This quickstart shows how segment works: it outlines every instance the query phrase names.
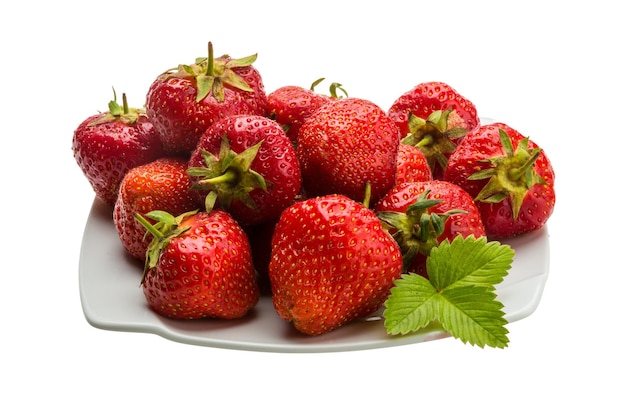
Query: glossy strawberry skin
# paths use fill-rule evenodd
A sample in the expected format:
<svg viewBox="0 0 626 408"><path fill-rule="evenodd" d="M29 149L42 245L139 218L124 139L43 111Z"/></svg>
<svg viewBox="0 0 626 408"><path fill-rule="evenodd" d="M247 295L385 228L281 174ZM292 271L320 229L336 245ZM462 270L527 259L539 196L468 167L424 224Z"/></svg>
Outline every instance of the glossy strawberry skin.
<svg viewBox="0 0 626 408"><path fill-rule="evenodd" d="M259 115L234 115L218 121L208 129L201 137L189 160L189 167L203 167L202 150L218 156L222 140L226 135L232 151L239 153L260 142L262 142L256 157L252 163L251 169L259 173L266 180L267 190L257 188L249 193L250 197L255 204L256 208L251 208L242 201L234 200L226 210L241 224L246 225L258 224L277 218L284 209L293 203L300 190L302 182L300 169L294 148L281 126L275 121ZM203 191L200 196L203 201L207 191Z"/></svg>
<svg viewBox="0 0 626 408"><path fill-rule="evenodd" d="M293 323L296 329L308 335L318 335L336 329L356 318L366 316L379 309L387 297L394 280L400 276L402 269L400 250L391 236L386 232L373 212L362 205L342 195L330 195L303 200L286 209L276 226L272 241L272 248L269 272L274 306L280 317Z"/></svg>
<svg viewBox="0 0 626 408"><path fill-rule="evenodd" d="M416 182L429 181L433 179L432 173L425 156L420 149L414 146L400 143L397 158L396 185L408 182Z"/></svg>
<svg viewBox="0 0 626 408"><path fill-rule="evenodd" d="M219 100L213 92L209 92L205 97L197 102L198 90L198 84L195 77L182 74L180 69L175 73L167 72L158 76L151 85L146 97L146 113L153 123L159 134L166 152L171 155L187 155L196 147L198 140L204 131L216 121L225 117L240 114L255 114L263 116L267 115L267 99L262 78L259 72L255 67L249 65L231 68L233 75L237 75L250 87L250 91L243 90L229 85L223 80L223 100ZM223 65L232 60L229 56L223 56L215 59L215 65Z"/></svg>
<svg viewBox="0 0 626 408"><path fill-rule="evenodd" d="M288 85L279 88L268 94L268 115L282 125L287 128L286 132L291 141L296 143L300 127L303 123L312 113L331 100L329 96L319 94L309 89L303 88L298 86Z"/></svg>
<svg viewBox="0 0 626 408"><path fill-rule="evenodd" d="M262 76L259 70L250 65L251 66L245 66L233 68L234 72L245 81L252 90L252 92L242 92L241 94L243 98L251 108L253 114L264 116L268 116L268 99ZM229 60L231 59L227 56L223 56L222 59Z"/></svg>
<svg viewBox="0 0 626 408"><path fill-rule="evenodd" d="M133 217L136 212L145 215L152 210L161 210L177 215L199 208L196 195L191 192L191 181L186 172L188 163L185 159L164 157L143 165L131 169L123 179L120 186L120 193L113 209L113 221L123 246L130 255L138 260L145 261L146 257L146 251L151 240L146 234L146 229Z"/></svg>
<svg viewBox="0 0 626 408"><path fill-rule="evenodd" d="M120 184L125 174L132 168L152 161L164 155L163 147L157 133L152 124L145 115L140 115L135 122L131 124L120 120L104 120L107 113L100 113L85 119L76 129L73 134L72 147L74 158L93 189L97 197L112 208L116 201Z"/></svg>
<svg viewBox="0 0 626 408"><path fill-rule="evenodd" d="M506 199L499 203L487 203L480 201L475 202L481 214L487 235L492 239L499 239L515 236L539 229L545 224L554 210L555 200L554 180L555 176L551 163L543 150L535 162L533 168L546 184L536 184L530 188L525 196L517 219L514 218L510 199ZM490 167L489 159L505 154L500 141L499 129L503 130L508 134L515 149L524 137L520 132L503 123L499 122L482 126L467 134L450 158L444 178L464 188L472 197L476 197L485 185L488 180L468 180L473 173ZM530 139L527 145L530 149L539 147Z"/></svg>
<svg viewBox="0 0 626 408"><path fill-rule="evenodd" d="M427 213L443 214L451 210L461 210L465 212L452 215L447 219L443 232L437 239L439 243L447 239L451 241L458 235L465 237L472 235L479 237L485 236L485 231L480 214L470 195L457 185L441 180L433 180L420 182L409 182L396 185L373 207L376 213L387 211L405 213L411 205L415 203L419 196L426 191L430 191L428 198L442 201L428 209ZM406 271L417 273L427 278L426 265L427 256L419 254Z"/></svg>
<svg viewBox="0 0 626 408"><path fill-rule="evenodd" d="M421 83L416 86L399 97L394 101L388 111L389 116L392 120L399 128L402 136L406 136L409 132L408 123L408 117L410 112L423 119L427 119L432 112L439 110L453 109L458 117L454 122L455 127L463 127L469 131L480 124L475 105L471 101L460 94L453 88L449 85L443 82L434 81Z"/></svg>
<svg viewBox="0 0 626 408"><path fill-rule="evenodd" d="M395 183L396 159L400 135L398 129L382 109L370 101L353 97L335 100L322 106L306 120L300 130L296 149L301 168L304 188L309 197L330 194L342 194L358 201L363 201L367 183L371 184L371 200L376 201Z"/></svg>
<svg viewBox="0 0 626 408"><path fill-rule="evenodd" d="M232 217L223 211L215 210L210 213L199 212L184 219L180 227L189 229L178 236L171 239L159 256L157 265L147 271L143 285L143 292L150 307L160 315L176 319L194 319L209 318L232 319L244 316L255 306L259 298L259 290L257 285L248 242L245 233Z"/></svg>

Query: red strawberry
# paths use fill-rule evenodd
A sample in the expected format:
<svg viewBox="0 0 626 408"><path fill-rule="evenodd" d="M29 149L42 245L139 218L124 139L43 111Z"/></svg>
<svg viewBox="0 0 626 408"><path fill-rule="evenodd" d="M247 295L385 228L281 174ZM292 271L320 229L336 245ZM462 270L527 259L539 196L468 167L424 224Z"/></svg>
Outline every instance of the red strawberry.
<svg viewBox="0 0 626 408"><path fill-rule="evenodd" d="M531 140L502 122L482 126L469 133L451 156L444 176L446 180L460 185L474 198L480 211L487 234L492 239L506 238L539 229L545 224L552 213L555 205L554 172L551 164L544 151Z"/></svg>
<svg viewBox="0 0 626 408"><path fill-rule="evenodd" d="M251 249L253 263L256 271L260 289L262 293L271 293L271 289L269 281L269 264L271 257L271 243L277 220L271 220L263 223L243 227L249 241Z"/></svg>
<svg viewBox="0 0 626 408"><path fill-rule="evenodd" d="M236 114L250 114L267 115L267 97L260 74L252 65L256 60L256 54L251 56L239 59L232 59L228 56L213 58L213 46L209 42L209 58L198 58L192 65L182 65L161 75L151 84L146 101L146 113L158 131L166 151L170 154L188 154L195 148L199 138L208 127L219 119Z"/></svg>
<svg viewBox="0 0 626 408"><path fill-rule="evenodd" d="M342 90L347 95L340 84L334 83L330 85L330 96L317 93L313 89L325 78L321 78L313 83L309 89L303 88L299 86L289 85L281 87L268 94L268 114L285 128L288 136L293 143L297 142L298 132L304 121L314 112L322 106L332 100L338 98L337 89Z"/></svg>
<svg viewBox="0 0 626 408"><path fill-rule="evenodd" d="M444 82L426 82L418 85L395 100L388 111L389 116L399 128L403 139L403 143L419 146L427 158L432 170L434 178L441 179L446 165L447 159L458 143L467 132L480 125L476 109L473 103Z"/></svg>
<svg viewBox="0 0 626 408"><path fill-rule="evenodd" d="M97 197L112 207L117 199L119 186L125 174L132 168L152 161L164 155L163 148L157 133L152 124L141 109L129 108L125 94L123 94L123 106L117 103L114 90L114 99L109 102L109 110L89 117L78 126L73 135L72 147L74 158L91 185Z"/></svg>
<svg viewBox="0 0 626 408"><path fill-rule="evenodd" d="M371 101L351 97L332 101L321 107L306 120L300 130L297 145L297 153L302 172L304 188L307 194L315 196L336 193L345 195L357 201L363 201L366 186L369 182L371 186L371 198L373 203L394 185L396 170L396 159L399 141L398 127L391 121L384 111Z"/></svg>
<svg viewBox="0 0 626 408"><path fill-rule="evenodd" d="M281 318L292 322L297 330L309 335L318 335L335 329L356 318L366 316L379 309L387 297L395 279L401 275L402 269L401 253L395 241L384 229L380 221L373 212L362 205L342 195L329 195L301 201L286 209L277 223L272 241L272 249L269 270L274 307Z"/></svg>
<svg viewBox="0 0 626 408"><path fill-rule="evenodd" d="M403 254L405 271L417 273L427 277L425 264L432 248L439 245L445 239L452 241L458 234L464 237L471 235L478 237L484 236L485 232L479 212L470 195L458 186L448 182L439 180L399 184L389 191L375 206L374 210L381 219L390 225L390 231L398 242Z"/></svg>
<svg viewBox="0 0 626 408"><path fill-rule="evenodd" d="M176 214L198 209L197 198L191 190L191 181L186 172L187 168L187 161L181 158L161 158L151 162L131 169L121 182L119 195L113 210L113 220L118 234L125 249L134 257L140 260L145 260L147 248L151 240L146 235L145 228L135 219L134 214L139 213L144 215L154 210L161 210Z"/></svg>
<svg viewBox="0 0 626 408"><path fill-rule="evenodd" d="M429 181L433 179L431 171L426 158L420 149L414 146L400 143L397 158L397 169L395 181L396 185L407 182L414 182Z"/></svg>
<svg viewBox="0 0 626 408"><path fill-rule="evenodd" d="M249 244L243 230L228 213L218 210L207 212L203 211L183 214L176 218L167 213L157 211L147 214L156 220L160 229L156 229L143 218L142 223L151 231L155 238L150 247L142 282L144 295L150 307L159 314L168 318L187 319L213 318L232 319L242 317L255 306L259 298L259 291L254 273Z"/></svg>
<svg viewBox="0 0 626 408"><path fill-rule="evenodd" d="M204 133L189 160L189 173L193 178L196 188L200 190L203 198L210 191L216 191L219 201L219 205L230 213L242 225L258 224L278 217L283 210L294 202L302 183L300 170L293 146L280 125L276 122L266 117L255 115L236 115L219 120Z"/></svg>

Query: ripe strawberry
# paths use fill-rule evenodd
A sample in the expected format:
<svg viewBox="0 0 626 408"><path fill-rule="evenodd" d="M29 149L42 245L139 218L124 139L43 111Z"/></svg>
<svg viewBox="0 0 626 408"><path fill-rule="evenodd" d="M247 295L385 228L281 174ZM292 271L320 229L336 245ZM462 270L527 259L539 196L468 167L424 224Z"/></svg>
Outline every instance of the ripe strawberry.
<svg viewBox="0 0 626 408"><path fill-rule="evenodd" d="M404 267L406 272L415 272L427 278L426 265L426 259L429 255L432 248L439 245L445 239L452 241L457 235L481 237L486 234L479 212L470 195L457 185L440 180L399 184L389 191L375 206L374 210L381 220L389 224L391 232L401 248L404 259Z"/></svg>
<svg viewBox="0 0 626 408"><path fill-rule="evenodd" d="M291 85L283 86L268 94L268 113L269 117L275 120L285 128L287 135L293 143L297 143L298 132L303 123L312 113L325 104L333 99L338 99L337 89L339 89L347 95L340 84L334 83L330 85L330 96L317 93L314 89L324 78L321 78L313 83L309 89L303 88L299 86Z"/></svg>
<svg viewBox="0 0 626 408"><path fill-rule="evenodd" d="M382 109L369 100L350 97L332 101L321 107L306 120L300 130L297 143L297 154L301 168L304 188L307 194L315 196L338 193L358 201L363 201L366 184L371 184L371 199L373 203L394 185L399 137L398 129Z"/></svg>
<svg viewBox="0 0 626 408"><path fill-rule="evenodd" d="M446 180L460 185L473 197L480 212L488 236L494 240L513 236L539 229L545 224L552 213L555 205L554 172L551 164L544 151L531 140L504 123L494 123L477 128L469 133L451 156L444 176Z"/></svg>
<svg viewBox="0 0 626 408"><path fill-rule="evenodd" d="M429 181L433 179L431 171L426 158L419 148L411 145L401 144L399 146L397 158L397 168L395 180L395 185L407 182L414 182Z"/></svg>
<svg viewBox="0 0 626 408"><path fill-rule="evenodd" d="M189 154L196 146L198 139L209 126L219 119L236 114L250 114L267 115L267 98L260 73L252 65L256 60L256 54L245 58L233 59L226 55L214 59L212 44L209 42L209 58L198 58L192 65L180 65L177 69L168 71L158 76L151 85L146 98L146 113L158 131L164 146L168 154Z"/></svg>
<svg viewBox="0 0 626 408"><path fill-rule="evenodd" d="M146 257L146 251L151 240L146 235L145 228L135 219L134 214L139 213L144 215L154 210L163 210L171 213L178 214L199 208L196 195L191 191L191 181L186 172L187 168L187 160L180 158L170 158L164 157L143 165L135 167L128 172L120 184L120 192L113 210L113 219L117 232L124 247L134 258L144 261Z"/></svg>
<svg viewBox="0 0 626 408"><path fill-rule="evenodd" d="M297 330L309 335L317 335L336 329L356 318L366 316L379 309L387 297L395 279L401 275L402 265L400 249L391 236L386 232L374 213L361 204L341 195L329 195L303 200L286 209L277 223L273 237L269 271L274 307L281 318L292 322Z"/></svg>
<svg viewBox="0 0 626 408"><path fill-rule="evenodd" d="M403 138L402 142L417 146L421 149L427 158L435 179L441 179L446 165L447 159L458 143L467 132L480 125L476 109L473 103L447 84L442 82L425 82L418 85L395 100L388 111L389 116L399 128Z"/></svg>
<svg viewBox="0 0 626 408"><path fill-rule="evenodd" d="M236 115L219 120L203 134L189 160L189 174L193 177L194 187L200 191L203 199L209 191L216 191L220 206L227 211L242 225L258 224L278 217L283 210L294 202L302 183L301 175L295 151L289 139L280 125L276 122L266 117L255 115Z"/></svg>
<svg viewBox="0 0 626 408"><path fill-rule="evenodd" d="M167 212L152 212L147 215L158 221L156 228L141 216L137 217L142 223L155 237L150 246L142 282L144 295L150 307L159 314L168 318L187 319L213 318L232 319L242 317L255 306L259 298L259 291L255 278L249 244L243 230L229 214L220 210L185 213L175 218Z"/></svg>
<svg viewBox="0 0 626 408"><path fill-rule="evenodd" d="M164 155L163 148L157 133L152 124L142 110L129 107L124 93L122 107L117 102L114 90L114 99L108 103L109 111L93 115L83 121L74 132L72 143L73 156L95 192L97 198L112 207L117 199L119 186L125 174L132 168L152 161Z"/></svg>
<svg viewBox="0 0 626 408"><path fill-rule="evenodd" d="M269 279L269 264L271 257L271 243L277 220L271 220L262 223L243 227L248 239L251 249L253 263L256 273L261 293L270 294L271 290Z"/></svg>

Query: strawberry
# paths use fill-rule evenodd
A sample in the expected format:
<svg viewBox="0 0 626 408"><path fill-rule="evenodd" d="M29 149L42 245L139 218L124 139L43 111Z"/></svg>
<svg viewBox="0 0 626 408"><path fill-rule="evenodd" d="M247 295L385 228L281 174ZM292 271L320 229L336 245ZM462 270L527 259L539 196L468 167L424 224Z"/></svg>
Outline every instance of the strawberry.
<svg viewBox="0 0 626 408"><path fill-rule="evenodd" d="M418 85L402 95L394 101L388 111L389 116L399 128L403 138L401 142L417 146L422 150L428 160L434 178L441 179L449 156L454 150L458 143L467 132L480 125L476 109L473 103L447 84L442 82L425 82Z"/></svg>
<svg viewBox="0 0 626 408"><path fill-rule="evenodd" d="M539 229L545 224L552 213L555 205L554 172L551 164L544 151L531 140L504 123L495 123L482 126L468 133L450 157L444 178L464 188L474 199L479 210L488 236L494 240L514 236Z"/></svg>
<svg viewBox="0 0 626 408"><path fill-rule="evenodd" d="M307 194L314 196L331 194L335 193L345 195L357 201L363 201L366 183L371 185L371 199L373 203L394 185L397 153L400 136L397 127L380 107L368 100L350 97L332 101L321 107L306 120L300 129L296 150L302 173L304 189Z"/></svg>
<svg viewBox="0 0 626 408"><path fill-rule="evenodd" d="M118 196L119 186L125 174L132 168L152 161L164 155L163 149L158 134L142 109L129 108L125 93L121 107L117 102L115 90L114 99L108 103L109 111L93 115L84 120L74 131L72 143L73 155L78 165L92 187L97 197L112 208Z"/></svg>
<svg viewBox="0 0 626 408"><path fill-rule="evenodd" d="M429 181L433 179L431 170L426 158L420 149L416 146L405 144L400 144L398 149L397 162L397 168L395 180L395 185L407 182L412 182Z"/></svg>
<svg viewBox="0 0 626 408"><path fill-rule="evenodd" d="M180 158L163 157L149 163L134 168L129 171L121 182L119 195L113 209L113 220L117 232L124 247L130 255L142 261L146 259L146 253L150 240L141 224L135 219L134 214L139 213L144 215L154 210L162 210L178 214L199 208L196 196L191 190L191 181L187 173L187 160Z"/></svg>
<svg viewBox="0 0 626 408"><path fill-rule="evenodd" d="M330 96L317 93L314 89L324 78L321 78L314 82L309 89L298 86L292 85L283 86L268 94L268 115L282 125L285 129L288 136L293 143L297 142L299 130L303 123L312 113L325 104L333 99L338 99L337 89L341 90L347 97L347 94L340 84L336 83L332 83L330 87Z"/></svg>
<svg viewBox="0 0 626 408"><path fill-rule="evenodd" d="M266 117L255 115L237 115L222 119L214 124L203 134L189 160L189 174L193 177L195 189L199 190L202 198L206 196L208 191L215 191L222 209L227 210L241 225L253 225L277 218L283 210L294 202L302 183L300 170L293 146L280 125L276 122Z"/></svg>
<svg viewBox="0 0 626 408"><path fill-rule="evenodd" d="M167 71L156 78L151 85L146 98L146 113L158 131L164 146L168 154L189 154L196 146L198 139L209 126L219 119L236 114L250 114L267 115L267 100L261 75L252 65L256 60L256 54L245 58L233 59L226 55L214 59L212 43L209 43L209 58L199 58L192 65L181 65L176 69Z"/></svg>
<svg viewBox="0 0 626 408"><path fill-rule="evenodd" d="M220 210L205 211L185 213L176 218L167 212L157 211L146 214L159 222L154 226L139 214L137 218L154 236L148 252L142 284L144 294L148 304L156 313L169 318L184 319L218 318L225 319L235 319L245 315L257 304L259 297L259 290L254 273L248 240L243 230L229 214Z"/></svg>
<svg viewBox="0 0 626 408"><path fill-rule="evenodd" d="M260 289L262 293L271 293L271 287L269 281L269 264L271 257L271 243L277 220L271 220L262 223L248 226L243 226L250 244L252 255L253 264L255 268Z"/></svg>
<svg viewBox="0 0 626 408"><path fill-rule="evenodd" d="M390 231L399 244L404 258L404 267L406 272L415 272L427 278L426 265L426 260L431 250L445 240L451 241L457 236L467 237L471 235L477 238L486 235L479 212L470 195L457 185L440 180L398 184L386 194L375 206L374 210L381 220L385 221L390 227Z"/></svg>
<svg viewBox="0 0 626 408"><path fill-rule="evenodd" d="M299 201L284 211L276 225L273 237L269 273L274 307L280 317L291 322L298 331L310 335L318 335L338 328L356 318L366 316L379 309L387 297L395 279L402 274L402 261L399 247L383 227L381 222L371 210L343 195L332 194Z"/></svg>

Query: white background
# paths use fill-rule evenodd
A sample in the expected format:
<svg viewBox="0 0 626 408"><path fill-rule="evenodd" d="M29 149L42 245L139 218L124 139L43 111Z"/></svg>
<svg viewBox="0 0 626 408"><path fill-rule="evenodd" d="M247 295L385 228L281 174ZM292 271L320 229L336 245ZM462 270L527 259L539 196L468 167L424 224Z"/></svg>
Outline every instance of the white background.
<svg viewBox="0 0 626 408"><path fill-rule="evenodd" d="M522 2L452 1L286 1L84 2L23 1L4 4L0 13L2 133L2 188L1 333L0 361L2 406L198 406L401 406L555 406L623 406L624 348L624 227L619 170L623 170L625 83L623 14L609 1L526 1ZM203 55L210 39L217 53L239 57L258 52L257 67L263 75L267 92L286 84L306 86L321 76L343 83L352 96L367 97L386 109L395 98L421 81L437 80L447 82L476 104L480 115L500 119L532 138L546 150L556 171L557 206L550 221L551 271L540 305L533 315L509 325L511 346L503 350L474 348L452 339L371 351L302 355L221 350L175 343L155 335L106 331L89 326L83 315L78 290L78 265L81 237L94 194L73 159L70 147L73 129L87 116L107 109L112 87L127 94L131 105L142 106L148 86L160 72Z"/></svg>

